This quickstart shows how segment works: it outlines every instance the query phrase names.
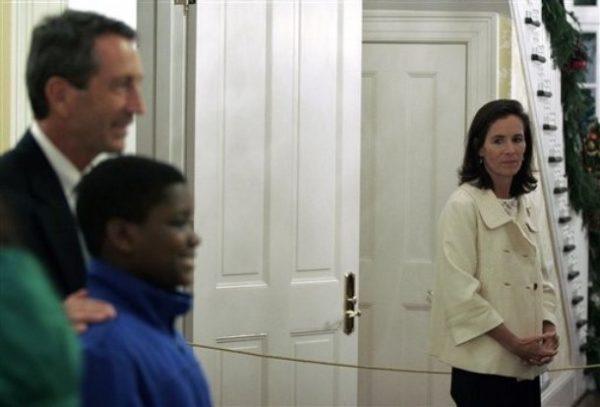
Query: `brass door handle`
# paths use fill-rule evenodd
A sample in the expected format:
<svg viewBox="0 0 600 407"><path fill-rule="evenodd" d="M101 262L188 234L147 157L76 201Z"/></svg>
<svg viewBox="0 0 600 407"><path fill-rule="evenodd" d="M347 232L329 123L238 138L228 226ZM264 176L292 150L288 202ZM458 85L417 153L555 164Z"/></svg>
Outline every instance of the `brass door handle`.
<svg viewBox="0 0 600 407"><path fill-rule="evenodd" d="M433 299L433 291L432 289L428 289L426 293L426 300L428 304L431 304Z"/></svg>
<svg viewBox="0 0 600 407"><path fill-rule="evenodd" d="M359 317L361 315L361 311L360 310L352 311L349 310L345 313L348 318L352 318Z"/></svg>
<svg viewBox="0 0 600 407"><path fill-rule="evenodd" d="M357 308L358 300L356 293L356 277L354 273L350 272L345 274L345 287L344 310L344 332L349 336L354 330L354 325L355 327L354 319L361 315L361 311Z"/></svg>

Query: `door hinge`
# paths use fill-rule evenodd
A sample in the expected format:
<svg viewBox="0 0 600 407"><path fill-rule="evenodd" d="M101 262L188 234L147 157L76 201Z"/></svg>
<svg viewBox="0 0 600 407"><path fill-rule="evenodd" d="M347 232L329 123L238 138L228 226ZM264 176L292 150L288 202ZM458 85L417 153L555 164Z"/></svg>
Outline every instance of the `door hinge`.
<svg viewBox="0 0 600 407"><path fill-rule="evenodd" d="M190 5L194 5L196 4L196 0L174 0L174 4L177 5L181 5L183 6L183 10L184 16L187 16L188 15L189 7Z"/></svg>

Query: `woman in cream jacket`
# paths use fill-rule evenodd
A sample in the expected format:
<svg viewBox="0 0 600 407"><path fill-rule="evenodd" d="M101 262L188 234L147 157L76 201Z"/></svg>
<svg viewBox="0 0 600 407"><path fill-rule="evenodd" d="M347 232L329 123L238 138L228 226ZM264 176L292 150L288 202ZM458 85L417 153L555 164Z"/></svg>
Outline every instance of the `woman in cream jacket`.
<svg viewBox="0 0 600 407"><path fill-rule="evenodd" d="M535 188L537 182L531 173L532 137L528 118L519 102L511 100L497 100L486 104L477 113L470 127L460 174L460 186L449 198L440 216L436 283L432 307L432 338L431 353L452 366L451 394L458 406L541 406L539 375L557 353L558 339L555 330L556 297L540 258L535 213L526 194Z"/></svg>

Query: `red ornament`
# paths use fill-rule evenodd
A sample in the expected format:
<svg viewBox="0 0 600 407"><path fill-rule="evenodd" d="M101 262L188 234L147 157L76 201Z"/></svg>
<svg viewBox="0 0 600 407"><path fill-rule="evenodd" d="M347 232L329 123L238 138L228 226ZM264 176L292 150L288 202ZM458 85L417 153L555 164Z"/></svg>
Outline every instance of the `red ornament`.
<svg viewBox="0 0 600 407"><path fill-rule="evenodd" d="M587 61L584 59L574 59L570 61L570 68L574 70L585 70L587 67Z"/></svg>

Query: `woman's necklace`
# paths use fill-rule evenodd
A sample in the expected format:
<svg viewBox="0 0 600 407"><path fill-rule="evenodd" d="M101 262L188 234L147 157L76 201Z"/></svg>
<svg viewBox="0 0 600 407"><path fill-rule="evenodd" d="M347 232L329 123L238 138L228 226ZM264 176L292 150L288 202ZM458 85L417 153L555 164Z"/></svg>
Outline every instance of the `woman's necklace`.
<svg viewBox="0 0 600 407"><path fill-rule="evenodd" d="M516 217L518 209L518 200L515 196L511 198L505 199L498 198L501 204L505 210L508 215L514 218Z"/></svg>

